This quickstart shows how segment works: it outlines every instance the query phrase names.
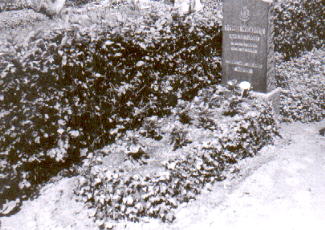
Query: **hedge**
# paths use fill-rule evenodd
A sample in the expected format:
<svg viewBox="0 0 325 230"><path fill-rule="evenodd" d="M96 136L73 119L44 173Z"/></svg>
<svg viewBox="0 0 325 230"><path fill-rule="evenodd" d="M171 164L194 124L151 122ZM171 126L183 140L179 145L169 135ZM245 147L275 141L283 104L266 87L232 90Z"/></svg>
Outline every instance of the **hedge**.
<svg viewBox="0 0 325 230"><path fill-rule="evenodd" d="M4 70L1 73L1 111L5 111L0 121L0 145L1 161L6 162L6 167L1 168L0 195L6 197L32 188L37 184L44 181L61 167L67 167L73 162L78 162L81 148L97 149L113 141L117 133L138 127L147 115L165 116L180 98L191 100L198 90L208 85L220 83L220 60L221 38L219 21L210 19L209 11L200 15L200 20L196 17L179 18L153 8L147 15L132 18L136 21L124 21L121 28L101 23L87 27L75 25L69 28L45 31L36 31L25 44L12 45L13 53L2 56Z"/></svg>
<svg viewBox="0 0 325 230"><path fill-rule="evenodd" d="M325 120L325 89L324 64L322 60L324 56L325 51L324 49L320 49L304 53L301 57L285 62L277 63L278 86L284 89L281 94L281 105L280 107L281 121L288 122L298 121L305 122L311 122Z"/></svg>
<svg viewBox="0 0 325 230"><path fill-rule="evenodd" d="M325 35L325 19L324 10L325 8L324 1L320 0L291 0L289 1L281 1L275 5L275 42L275 50L283 54L285 59L287 60L293 57L297 57L304 51L322 47L324 43Z"/></svg>

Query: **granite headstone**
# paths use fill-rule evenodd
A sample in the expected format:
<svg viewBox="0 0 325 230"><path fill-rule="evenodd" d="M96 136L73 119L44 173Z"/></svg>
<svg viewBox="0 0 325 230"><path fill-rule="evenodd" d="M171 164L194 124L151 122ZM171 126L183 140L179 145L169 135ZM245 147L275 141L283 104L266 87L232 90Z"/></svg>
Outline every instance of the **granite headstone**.
<svg viewBox="0 0 325 230"><path fill-rule="evenodd" d="M225 83L231 80L236 80L239 82L246 81L250 82L254 91L261 92L269 92L275 88L274 65L273 21L273 0L225 0L223 4L223 36L222 53L223 82Z"/></svg>

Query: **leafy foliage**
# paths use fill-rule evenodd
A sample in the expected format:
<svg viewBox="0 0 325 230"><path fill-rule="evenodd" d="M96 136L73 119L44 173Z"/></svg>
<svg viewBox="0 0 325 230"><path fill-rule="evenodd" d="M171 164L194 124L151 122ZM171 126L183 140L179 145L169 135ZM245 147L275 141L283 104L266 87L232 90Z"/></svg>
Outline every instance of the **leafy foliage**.
<svg viewBox="0 0 325 230"><path fill-rule="evenodd" d="M124 21L121 27L106 24L102 21L88 27L75 25L68 27L36 31L22 44L9 43L12 53L1 56L2 64L1 80L0 111L5 111L0 121L0 146L1 158L14 168L15 175L4 180L4 184L23 180L23 176L33 186L51 176L53 171L48 169L49 164L55 173L58 168L67 166L72 162L78 162L80 149L87 148L91 150L104 146L126 130L139 127L145 117L154 115L163 116L169 114L172 107L182 98L188 100L194 97L197 91L206 86L220 82L220 58L215 58L221 51L221 38L219 22L205 17L192 16L181 18L173 18L172 13L160 12L153 9L148 14L135 18L136 21Z"/></svg>
<svg viewBox="0 0 325 230"><path fill-rule="evenodd" d="M137 221L146 216L158 218L165 222L172 222L175 218L172 210L182 203L194 199L205 185L224 179L223 170L230 164L234 163L239 159L255 155L258 150L265 145L271 143L274 136L277 132L277 125L273 117L269 106L253 97L243 98L240 91L236 85L231 85L228 89L220 86L211 87L200 91L197 97L191 102L182 101L174 108L171 116L164 118L153 117L150 121L155 123L155 130L163 136L159 141L149 138L141 138L142 128L130 131L115 144L110 145L86 159L81 167L81 175L78 186L74 191L79 195L79 199L95 209L94 217L96 222L100 227L111 226L114 221L126 219L132 221ZM147 154L146 166L129 166L127 159L130 149L143 149ZM215 128L211 130L203 128L199 120L202 110L208 110L206 114L213 114L218 121L214 124ZM229 102L234 98L229 98L227 94L233 95L241 108L234 116L224 116L224 111L228 110ZM189 115L193 125L183 124L178 120L180 114L191 109ZM176 134L176 140L181 140L175 149L175 141L171 143L169 139L174 140ZM191 140L183 146L184 140ZM119 160L113 157L118 154ZM145 143L151 143L147 148ZM155 148L150 146L161 146Z"/></svg>
<svg viewBox="0 0 325 230"><path fill-rule="evenodd" d="M301 121L306 122L319 121L325 118L325 90L324 63L322 60L324 56L324 49L320 49L305 53L304 55L291 61L278 63L277 73L279 79L278 84L285 89L282 93L281 98L281 117L282 121L290 122L295 121Z"/></svg>
<svg viewBox="0 0 325 230"><path fill-rule="evenodd" d="M324 1L320 0L292 0L288 1L281 1L276 5L275 10L275 50L283 54L285 59L298 56L302 52L306 50L310 50L315 47L321 47L324 43L325 20L324 11Z"/></svg>

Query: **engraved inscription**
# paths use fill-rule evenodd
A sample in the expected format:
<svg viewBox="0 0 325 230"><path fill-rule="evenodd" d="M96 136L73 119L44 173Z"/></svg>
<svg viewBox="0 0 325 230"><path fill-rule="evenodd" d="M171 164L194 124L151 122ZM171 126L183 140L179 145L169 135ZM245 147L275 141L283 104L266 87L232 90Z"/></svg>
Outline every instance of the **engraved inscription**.
<svg viewBox="0 0 325 230"><path fill-rule="evenodd" d="M240 66L253 68L258 69L262 69L263 67L263 65L254 63L243 62L241 61L225 60L226 65L227 64L238 65Z"/></svg>
<svg viewBox="0 0 325 230"><path fill-rule="evenodd" d="M233 25L227 24L224 26L224 30L228 32L236 32L249 33L262 35L266 35L266 29L264 28L251 26L239 25Z"/></svg>
<svg viewBox="0 0 325 230"><path fill-rule="evenodd" d="M238 41L232 41L230 44L230 49L231 51L248 53L253 54L257 54L258 52L258 46L257 42L261 41L260 40L260 36L264 36L266 33L266 29L264 28L251 26L239 25L234 25L226 24L225 27L225 31L228 32L237 32L235 33L230 33L229 36L230 40L240 40ZM240 34L242 33L249 33L247 34ZM247 42L247 41L251 41L252 42ZM252 43L255 42L257 43Z"/></svg>
<svg viewBox="0 0 325 230"><path fill-rule="evenodd" d="M234 71L237 72L245 73L252 74L253 74L253 69L249 68L242 67L240 66L236 66L235 68L234 66Z"/></svg>
<svg viewBox="0 0 325 230"><path fill-rule="evenodd" d="M254 43L242 42L230 42L231 47L231 51L245 52L250 53L257 54L258 50L258 45Z"/></svg>
<svg viewBox="0 0 325 230"><path fill-rule="evenodd" d="M253 43L238 42L231 42L231 44L230 42L231 46L239 46L253 48L258 48L258 45Z"/></svg>
<svg viewBox="0 0 325 230"><path fill-rule="evenodd" d="M239 40L255 41L256 42L260 41L260 37L258 35L244 34L229 34L229 38L232 40L238 39Z"/></svg>
<svg viewBox="0 0 325 230"><path fill-rule="evenodd" d="M230 50L233 51L244 52L248 53L257 54L258 52L258 50L253 48L249 48L237 47L231 47Z"/></svg>

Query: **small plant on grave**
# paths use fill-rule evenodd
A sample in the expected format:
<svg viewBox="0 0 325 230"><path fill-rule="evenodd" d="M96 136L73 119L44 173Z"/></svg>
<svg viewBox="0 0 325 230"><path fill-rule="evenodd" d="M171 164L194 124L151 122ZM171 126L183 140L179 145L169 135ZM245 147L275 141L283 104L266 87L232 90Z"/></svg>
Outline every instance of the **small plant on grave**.
<svg viewBox="0 0 325 230"><path fill-rule="evenodd" d="M202 127L206 129L212 130L216 130L217 125L215 121L213 120L215 119L211 119L208 114L200 114L203 115L199 117L199 127Z"/></svg>
<svg viewBox="0 0 325 230"><path fill-rule="evenodd" d="M188 111L182 111L179 115L179 121L184 124L191 124L192 119L189 114Z"/></svg>
<svg viewBox="0 0 325 230"><path fill-rule="evenodd" d="M147 164L146 161L146 160L150 158L149 154L142 148L138 146L134 147L136 148L132 148L127 152L127 156L132 160L139 162L141 164Z"/></svg>
<svg viewBox="0 0 325 230"><path fill-rule="evenodd" d="M174 107L172 111L173 115L175 115L177 120L182 124L186 125L187 124L191 124L193 120L192 114L189 107L190 103L190 102L180 99L178 102L176 107Z"/></svg>
<svg viewBox="0 0 325 230"><path fill-rule="evenodd" d="M147 164L146 160L150 158L149 154L147 152L147 147L141 140L141 136L138 131L128 130L123 137L116 141L117 142L111 145L111 150L115 151L120 152L125 155L125 158L132 161L132 162L136 162L142 164Z"/></svg>
<svg viewBox="0 0 325 230"><path fill-rule="evenodd" d="M142 126L139 131L140 134L145 137L154 139L158 141L162 139L162 136L160 132L160 128L158 124L158 120L160 119L156 116L152 116L144 119Z"/></svg>
<svg viewBox="0 0 325 230"><path fill-rule="evenodd" d="M192 143L192 141L188 139L188 131L184 128L185 127L177 122L176 123L174 127L173 127L171 132L170 135L170 142L173 146L173 151L177 150L177 149L187 145L187 144Z"/></svg>
<svg viewBox="0 0 325 230"><path fill-rule="evenodd" d="M236 81L229 81L227 85L228 90L231 92L228 99L227 97L226 100L224 104L223 105L223 115L233 117L238 114L242 114L242 106L243 100L242 93Z"/></svg>

